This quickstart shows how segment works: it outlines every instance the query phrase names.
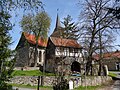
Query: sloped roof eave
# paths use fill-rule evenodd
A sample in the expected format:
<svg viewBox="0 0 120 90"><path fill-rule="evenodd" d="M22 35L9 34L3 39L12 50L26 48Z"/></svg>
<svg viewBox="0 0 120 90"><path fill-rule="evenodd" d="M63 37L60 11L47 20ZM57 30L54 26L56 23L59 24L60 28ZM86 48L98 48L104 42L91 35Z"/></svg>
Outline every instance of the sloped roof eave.
<svg viewBox="0 0 120 90"><path fill-rule="evenodd" d="M63 39L63 38L58 38L58 37L50 37L50 39L54 45L59 47L72 47L72 48L83 48L79 45L76 40L72 40L72 39ZM70 42L72 40L73 43L71 45ZM61 40L61 43L58 41ZM63 43L62 45L61 43ZM67 41L65 42L65 41ZM69 44L67 45L67 44ZM66 44L65 44L66 43Z"/></svg>
<svg viewBox="0 0 120 90"><path fill-rule="evenodd" d="M120 51L116 52L105 53L103 54L103 58L107 60L115 58L118 58L119 60L120 56ZM95 55L92 57L96 60L99 60L99 55Z"/></svg>
<svg viewBox="0 0 120 90"><path fill-rule="evenodd" d="M35 36L34 35L23 32L26 40L31 44L36 45ZM47 44L48 40L46 39L47 40L42 40L40 37L38 41L38 46L43 47L47 47Z"/></svg>

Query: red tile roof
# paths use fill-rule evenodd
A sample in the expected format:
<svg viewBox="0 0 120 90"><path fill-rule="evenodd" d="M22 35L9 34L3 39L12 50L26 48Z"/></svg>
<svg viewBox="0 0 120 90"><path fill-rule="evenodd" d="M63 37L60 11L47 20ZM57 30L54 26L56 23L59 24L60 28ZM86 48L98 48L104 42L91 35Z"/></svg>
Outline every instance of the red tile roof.
<svg viewBox="0 0 120 90"><path fill-rule="evenodd" d="M23 33L25 37L28 42L35 45L36 44L35 35L29 34L25 32L23 32ZM47 45L47 38L45 41L43 38L39 38L38 41L38 46L46 47Z"/></svg>
<svg viewBox="0 0 120 90"><path fill-rule="evenodd" d="M116 58L120 58L120 51L114 51L116 52L112 52L103 54L103 58L106 59ZM99 55L94 55L93 57L97 60L99 60Z"/></svg>
<svg viewBox="0 0 120 90"><path fill-rule="evenodd" d="M55 46L60 46L69 47L78 48L82 48L78 43L76 40L70 39L66 39L54 37L50 37L51 40Z"/></svg>

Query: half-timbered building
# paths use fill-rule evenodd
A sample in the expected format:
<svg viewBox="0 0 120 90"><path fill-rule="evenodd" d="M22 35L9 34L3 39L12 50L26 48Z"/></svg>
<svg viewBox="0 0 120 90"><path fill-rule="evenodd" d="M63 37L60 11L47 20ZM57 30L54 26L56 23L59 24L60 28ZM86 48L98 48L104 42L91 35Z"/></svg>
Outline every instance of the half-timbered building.
<svg viewBox="0 0 120 90"><path fill-rule="evenodd" d="M58 71L59 72L63 70L64 72L68 72L68 73L72 71L76 71L79 72L81 71L81 67L80 64L82 60L82 48L78 42L77 41L77 40L72 39L68 39L62 38L62 35L61 35L63 27L61 27L58 15L57 14L56 25L55 29L51 35L48 40L46 51L46 62L45 62L46 71L50 72L54 72Z"/></svg>

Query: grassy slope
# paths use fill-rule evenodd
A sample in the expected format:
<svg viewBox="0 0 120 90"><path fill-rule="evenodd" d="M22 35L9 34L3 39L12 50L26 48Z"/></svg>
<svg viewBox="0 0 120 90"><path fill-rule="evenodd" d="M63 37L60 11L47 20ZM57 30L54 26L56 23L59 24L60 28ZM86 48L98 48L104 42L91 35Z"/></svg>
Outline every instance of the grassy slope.
<svg viewBox="0 0 120 90"><path fill-rule="evenodd" d="M111 72L110 71L108 76L112 77L116 77L118 75L116 74Z"/></svg>
<svg viewBox="0 0 120 90"><path fill-rule="evenodd" d="M26 71L18 70L14 70L14 73L13 71L12 76L37 76L41 75L50 76L54 76L54 74L52 73L44 73L44 74L38 70L32 70Z"/></svg>

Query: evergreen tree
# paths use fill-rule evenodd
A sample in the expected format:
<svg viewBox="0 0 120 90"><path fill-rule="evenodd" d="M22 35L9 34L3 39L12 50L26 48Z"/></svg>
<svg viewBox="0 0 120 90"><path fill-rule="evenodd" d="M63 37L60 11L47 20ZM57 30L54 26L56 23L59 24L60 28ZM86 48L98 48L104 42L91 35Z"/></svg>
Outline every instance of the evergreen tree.
<svg viewBox="0 0 120 90"><path fill-rule="evenodd" d="M9 88L12 88L8 85L7 85L6 81L9 81L9 79L11 76L12 70L13 72L14 60L12 58L13 51L10 50L9 47L11 39L10 34L9 36L9 32L12 28L12 26L9 20L10 16L7 12L2 11L1 13L0 11L0 90L12 90Z"/></svg>
<svg viewBox="0 0 120 90"><path fill-rule="evenodd" d="M64 26L63 36L62 34L63 38L70 39L75 39L75 40L79 38L79 30L77 26L78 25L74 23L76 22L72 22L73 19L72 18L70 15L67 15L67 17L65 17L63 22L62 23Z"/></svg>
<svg viewBox="0 0 120 90"><path fill-rule="evenodd" d="M10 20L11 14L10 16L10 11L11 11L17 8L23 8L23 10L34 10L34 11L38 9L39 7L43 8L42 6L42 2L39 0L34 0L36 1L32 0L0 0L0 90L12 90L12 86L8 85L7 82L11 78L11 74L13 70L14 65L14 61L13 57L14 51L13 51L9 49L9 45L11 44L11 37L9 33L10 30L12 30L12 25Z"/></svg>

